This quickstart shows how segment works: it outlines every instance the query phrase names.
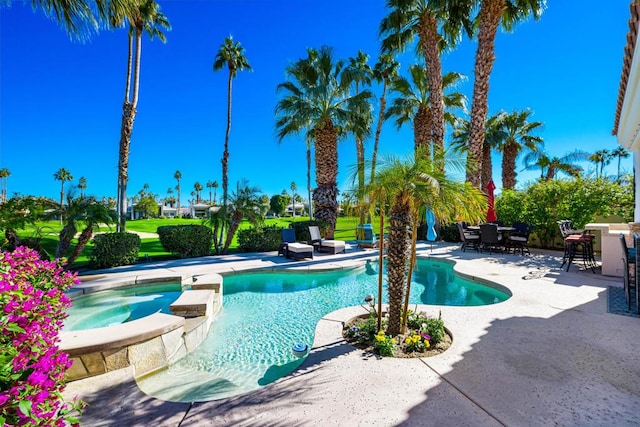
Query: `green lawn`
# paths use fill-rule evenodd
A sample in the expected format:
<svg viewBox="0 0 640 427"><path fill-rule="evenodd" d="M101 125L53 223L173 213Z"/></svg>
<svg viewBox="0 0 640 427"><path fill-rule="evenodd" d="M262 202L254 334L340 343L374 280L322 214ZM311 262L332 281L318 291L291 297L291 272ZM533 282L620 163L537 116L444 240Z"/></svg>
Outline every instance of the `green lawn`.
<svg viewBox="0 0 640 427"><path fill-rule="evenodd" d="M41 236L43 247L53 257L58 240L58 235L63 226L57 221L45 221L18 231L21 237ZM127 231L131 231L151 233L156 233L158 227L164 225L199 224L204 222L199 219L155 219L131 220L126 223ZM156 260L176 258L171 254L166 252L157 238L141 238L141 244L139 256L143 261L147 255L151 258ZM359 219L355 217L338 217L334 238L340 240L356 240L355 230ZM308 216L293 218L289 217L264 220L266 225L276 225L286 229L292 222L301 222L308 221ZM90 243L72 267L80 269L87 267L92 244ZM230 247L230 252L235 252L239 248L235 236ZM110 227L101 227L99 231L104 232L115 232L115 226ZM248 228L252 225L247 221L242 221L240 229ZM375 231L380 226L375 217L373 224Z"/></svg>

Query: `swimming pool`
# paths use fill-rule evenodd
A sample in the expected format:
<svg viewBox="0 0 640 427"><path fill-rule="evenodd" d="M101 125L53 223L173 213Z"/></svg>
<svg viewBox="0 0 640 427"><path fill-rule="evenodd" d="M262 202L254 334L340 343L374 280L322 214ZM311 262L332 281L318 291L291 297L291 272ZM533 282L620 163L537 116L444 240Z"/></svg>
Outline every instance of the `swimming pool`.
<svg viewBox="0 0 640 427"><path fill-rule="evenodd" d="M145 393L165 400L187 402L215 400L254 390L294 371L304 361L292 355L291 346L299 342L312 346L316 324L326 314L341 308L361 304L365 295L377 293L377 264L369 264L357 270L308 273L283 272L249 273L227 276L224 280L224 307L213 323L206 339L197 349L164 371L138 380L138 385ZM483 305L497 303L508 299L510 295L497 289L460 278L454 273L452 264L420 259L414 271L410 301L415 304L462 305Z"/></svg>
<svg viewBox="0 0 640 427"><path fill-rule="evenodd" d="M169 307L182 293L182 286L178 283L164 283L160 284L113 289L91 293L74 298L71 306L67 312L69 316L64 323L64 330L72 331L103 327L109 326L141 318L159 312L171 314Z"/></svg>

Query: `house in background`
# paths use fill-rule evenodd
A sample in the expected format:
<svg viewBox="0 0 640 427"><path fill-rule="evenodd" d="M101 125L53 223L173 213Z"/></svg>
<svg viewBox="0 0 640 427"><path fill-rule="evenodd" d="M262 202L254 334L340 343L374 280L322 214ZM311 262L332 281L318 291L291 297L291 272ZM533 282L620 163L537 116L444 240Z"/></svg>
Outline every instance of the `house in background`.
<svg viewBox="0 0 640 427"><path fill-rule="evenodd" d="M634 223L640 223L640 180L637 172L640 168L640 48L638 44L638 34L640 19L640 0L635 0L630 3L631 16L629 20L629 31L627 35L627 43L624 50L622 73L620 82L613 129L612 134L617 136L618 143L630 151L633 156L635 198Z"/></svg>

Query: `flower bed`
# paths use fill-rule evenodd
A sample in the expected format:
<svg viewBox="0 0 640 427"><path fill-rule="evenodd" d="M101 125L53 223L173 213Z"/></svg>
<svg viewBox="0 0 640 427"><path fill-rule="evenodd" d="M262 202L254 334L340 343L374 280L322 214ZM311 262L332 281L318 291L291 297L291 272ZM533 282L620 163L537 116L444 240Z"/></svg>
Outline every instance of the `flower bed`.
<svg viewBox="0 0 640 427"><path fill-rule="evenodd" d="M385 356L405 358L434 356L443 352L450 347L452 341L450 333L447 331L441 318L430 318L423 312L415 312L409 311L407 317L407 329L405 334L393 337L385 333L387 319L383 317L381 330L377 331L377 317L373 310L369 315L356 317L345 323L343 330L343 336L351 345Z"/></svg>
<svg viewBox="0 0 640 427"><path fill-rule="evenodd" d="M71 362L58 346L60 332L70 302L63 292L78 281L74 274L64 271L58 262L42 261L35 250L19 246L14 252L0 252L0 323L2 330L0 337L0 425L32 426L37 425L57 426L78 425L78 420L69 414L82 406L80 402L66 403L61 394L64 389L64 375Z"/></svg>

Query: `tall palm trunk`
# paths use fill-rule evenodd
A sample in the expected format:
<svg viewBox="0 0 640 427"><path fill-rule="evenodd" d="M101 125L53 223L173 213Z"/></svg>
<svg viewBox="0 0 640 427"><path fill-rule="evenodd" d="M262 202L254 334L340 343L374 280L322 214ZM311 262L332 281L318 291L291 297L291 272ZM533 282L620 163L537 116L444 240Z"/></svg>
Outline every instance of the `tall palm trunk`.
<svg viewBox="0 0 640 427"><path fill-rule="evenodd" d="M414 129L414 146L415 152L430 158L431 150L432 118L432 112L428 107L421 105L418 109L413 121Z"/></svg>
<svg viewBox="0 0 640 427"><path fill-rule="evenodd" d="M398 335L401 330L402 311L403 297L405 292L406 274L406 266L409 252L410 234L409 226L411 221L409 198L401 192L396 198L389 212L389 242L387 250L387 271L389 302L389 317L387 330L387 334L394 336Z"/></svg>
<svg viewBox="0 0 640 427"><path fill-rule="evenodd" d="M505 0L482 0L481 9L479 13L480 25L478 35L478 44L476 56L474 74L475 78L472 101L469 136L469 156L476 161L476 168L467 172L467 181L479 189L481 184L482 155L485 135L485 124L487 115L488 105L489 80L495 58L494 52L495 38L505 6Z"/></svg>
<svg viewBox="0 0 640 427"><path fill-rule="evenodd" d="M231 124L232 98L232 88L233 70L230 66L228 81L228 97L227 120L223 157L221 161L222 165L222 176L223 198L223 211L225 218L227 214L226 212L228 199L228 171L229 155L228 146ZM226 218L223 219L220 230L220 243L222 243L225 229Z"/></svg>
<svg viewBox="0 0 640 427"><path fill-rule="evenodd" d="M311 204L312 202L311 178L311 137L307 134L307 148L306 152L307 170L307 187L308 191L309 211L309 219L311 222L313 213Z"/></svg>
<svg viewBox="0 0 640 427"><path fill-rule="evenodd" d="M118 223L117 232L126 232L126 189L128 181L128 168L131 139L135 117L137 112L136 107L138 102L141 49L142 30L136 29L135 64L133 75L133 94L131 102L129 102L129 95L131 75L132 40L129 36L129 50L127 80L126 85L121 127L121 135L119 149L118 180Z"/></svg>
<svg viewBox="0 0 640 427"><path fill-rule="evenodd" d="M60 224L63 224L63 213L64 207L63 209L64 197L64 181L65 183L64 177L61 181L60 203Z"/></svg>
<svg viewBox="0 0 640 427"><path fill-rule="evenodd" d="M492 177L492 167L491 148L490 144L483 144L482 153L481 179L481 183L482 189L486 189L487 186Z"/></svg>
<svg viewBox="0 0 640 427"><path fill-rule="evenodd" d="M316 181L318 186L314 191L313 195L314 209L314 215L317 220L324 221L329 224L327 232L328 236L333 236L337 219L338 204L337 199L338 192L337 183L338 160L337 139L337 132L333 124L331 119L327 117L315 128L316 164Z"/></svg>
<svg viewBox="0 0 640 427"><path fill-rule="evenodd" d="M386 99L387 83L387 79L384 79L382 92L380 100L380 109L378 117L378 121L375 134L375 138L373 150L372 155L371 166L370 183L372 183L375 175L378 147L379 149L379 143L382 127L384 120L384 116L386 108Z"/></svg>
<svg viewBox="0 0 640 427"><path fill-rule="evenodd" d="M434 146L434 151L444 151L444 107L442 89L443 85L442 70L439 45L440 37L438 33L437 22L436 18L431 14L426 14L421 17L418 26L418 31L420 38L420 44L425 58L427 75L429 84L429 97L432 119L431 123L432 129L432 138Z"/></svg>
<svg viewBox="0 0 640 427"><path fill-rule="evenodd" d="M502 169L502 186L504 190L511 189L515 188L516 180L516 158L518 154L518 147L517 143L513 141L510 141L506 143L503 150Z"/></svg>

